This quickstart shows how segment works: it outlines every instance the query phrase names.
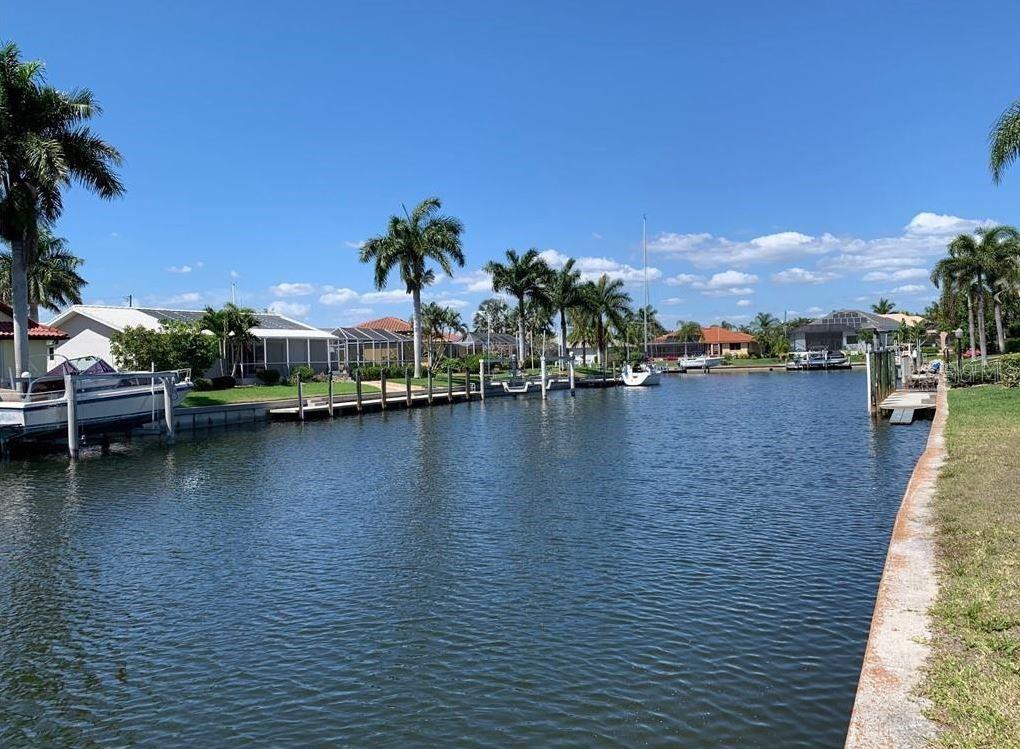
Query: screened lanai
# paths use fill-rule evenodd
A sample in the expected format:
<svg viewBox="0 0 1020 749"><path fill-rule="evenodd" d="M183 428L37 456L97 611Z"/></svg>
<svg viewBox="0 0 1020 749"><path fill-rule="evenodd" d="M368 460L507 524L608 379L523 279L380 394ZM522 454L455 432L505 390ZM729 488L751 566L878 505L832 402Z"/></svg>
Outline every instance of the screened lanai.
<svg viewBox="0 0 1020 749"><path fill-rule="evenodd" d="M382 329L349 327L333 329L332 333L336 338L334 345L335 354L334 359L339 368L363 364L381 364L388 365L413 364L413 337Z"/></svg>
<svg viewBox="0 0 1020 749"><path fill-rule="evenodd" d="M866 328L877 332L883 340L892 332L898 328L899 322L885 316L860 310L838 310L816 319L791 331L790 336L791 348L796 351L805 351L818 349L837 350L852 350L860 347L858 336L861 329Z"/></svg>
<svg viewBox="0 0 1020 749"><path fill-rule="evenodd" d="M486 354L491 358L508 358L517 352L517 337L511 334L492 332L488 333L482 329L469 332L459 341L455 345L460 349L460 353L465 355Z"/></svg>

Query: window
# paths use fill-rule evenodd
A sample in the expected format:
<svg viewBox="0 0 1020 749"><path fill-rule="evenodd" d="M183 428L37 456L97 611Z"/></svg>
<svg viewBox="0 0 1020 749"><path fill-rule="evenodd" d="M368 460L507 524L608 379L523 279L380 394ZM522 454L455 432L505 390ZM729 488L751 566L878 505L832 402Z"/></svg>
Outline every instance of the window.
<svg viewBox="0 0 1020 749"><path fill-rule="evenodd" d="M729 350L732 351L738 351L742 350L742 344L740 343L730 343L729 346Z"/></svg>

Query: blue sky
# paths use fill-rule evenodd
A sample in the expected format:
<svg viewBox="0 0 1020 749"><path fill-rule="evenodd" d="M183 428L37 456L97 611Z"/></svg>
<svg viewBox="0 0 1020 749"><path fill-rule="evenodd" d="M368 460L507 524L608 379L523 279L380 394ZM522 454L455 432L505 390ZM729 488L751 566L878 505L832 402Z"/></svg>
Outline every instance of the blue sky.
<svg viewBox="0 0 1020 749"><path fill-rule="evenodd" d="M1018 26L1020 6L1008 3L566 3L111 3L8 3L0 13L2 37L18 42L27 57L45 59L54 86L90 86L105 109L95 128L124 152L127 196L111 204L73 190L58 230L86 260L87 301L120 304L129 293L141 304L196 307L228 300L232 278L242 302L331 326L410 310L395 279L387 294L374 292L369 269L357 263L357 242L383 230L388 215L430 194L466 224L467 268L432 288L429 295L470 313L487 294L482 265L508 248L539 247L551 261L575 255L587 273L623 277L640 300L641 214L648 214L652 299L668 326L681 319L741 321L759 311L808 315L838 307L859 307L885 295L907 309L920 309L934 295L925 275L950 235L991 222L1020 222L1020 172L993 186L986 165L986 131L1003 108L1020 94L1020 49L991 32Z"/></svg>

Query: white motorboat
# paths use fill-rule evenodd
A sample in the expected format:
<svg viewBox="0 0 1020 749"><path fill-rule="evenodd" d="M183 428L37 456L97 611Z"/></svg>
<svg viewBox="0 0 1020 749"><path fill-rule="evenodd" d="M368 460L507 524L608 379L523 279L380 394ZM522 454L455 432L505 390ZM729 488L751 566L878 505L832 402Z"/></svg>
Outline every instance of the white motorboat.
<svg viewBox="0 0 1020 749"><path fill-rule="evenodd" d="M725 358L706 355L691 357L683 357L678 360L678 365L681 370L694 369L702 369L706 370L718 366L723 363Z"/></svg>
<svg viewBox="0 0 1020 749"><path fill-rule="evenodd" d="M106 429L128 429L164 417L167 393L172 407L178 405L192 387L190 377L174 372L128 372L71 378L75 420L81 433L100 432ZM0 389L0 441L24 437L44 437L68 431L68 400L64 387L65 379L60 377L43 377L29 381L27 392Z"/></svg>
<svg viewBox="0 0 1020 749"><path fill-rule="evenodd" d="M661 373L649 364L643 364L635 366L628 364L624 366L622 373L622 381L625 386L651 386L660 384Z"/></svg>

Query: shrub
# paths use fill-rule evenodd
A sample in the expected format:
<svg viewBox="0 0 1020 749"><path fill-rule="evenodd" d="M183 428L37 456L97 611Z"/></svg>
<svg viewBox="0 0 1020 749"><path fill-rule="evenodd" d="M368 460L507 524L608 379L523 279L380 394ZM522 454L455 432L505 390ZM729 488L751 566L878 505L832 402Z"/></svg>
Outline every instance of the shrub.
<svg viewBox="0 0 1020 749"><path fill-rule="evenodd" d="M280 371L273 369L264 369L256 372L256 378L264 385L277 385L281 379Z"/></svg>
<svg viewBox="0 0 1020 749"><path fill-rule="evenodd" d="M211 389L216 390L229 389L235 387L236 381L234 377L228 375L226 376L219 376L211 378Z"/></svg>
<svg viewBox="0 0 1020 749"><path fill-rule="evenodd" d="M117 365L126 370L135 371L148 371L153 365L157 371L189 368L196 377L205 372L218 357L216 338L203 333L198 325L164 320L159 330L129 326L111 336L111 353Z"/></svg>
<svg viewBox="0 0 1020 749"><path fill-rule="evenodd" d="M1020 353L1020 338L1011 338L1006 340L1005 354L1013 354Z"/></svg>
<svg viewBox="0 0 1020 749"><path fill-rule="evenodd" d="M1020 387L1020 353L1012 353L1003 356L1000 361L1001 371L1001 381L1002 385L1008 388Z"/></svg>
<svg viewBox="0 0 1020 749"><path fill-rule="evenodd" d="M310 381L315 376L315 372L309 365L295 365L291 367L290 372L292 378L299 379L304 382Z"/></svg>
<svg viewBox="0 0 1020 749"><path fill-rule="evenodd" d="M213 385L210 379L200 377L192 380L193 384L193 389L196 391L208 391L213 389Z"/></svg>

